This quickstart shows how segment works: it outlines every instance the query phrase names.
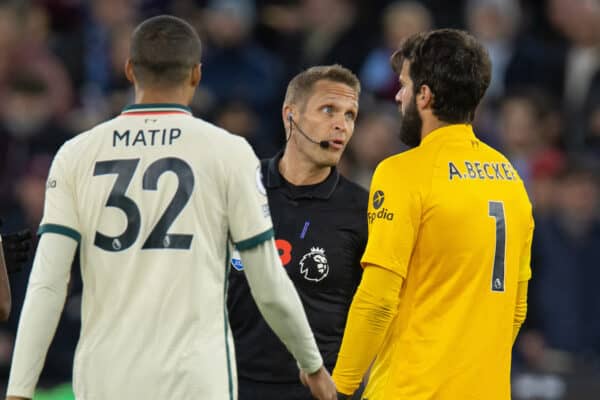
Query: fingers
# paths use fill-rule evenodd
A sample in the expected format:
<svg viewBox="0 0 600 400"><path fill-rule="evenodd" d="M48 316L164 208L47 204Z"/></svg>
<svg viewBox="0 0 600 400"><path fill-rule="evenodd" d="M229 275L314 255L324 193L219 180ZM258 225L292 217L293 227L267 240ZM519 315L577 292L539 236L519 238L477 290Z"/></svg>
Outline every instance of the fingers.
<svg viewBox="0 0 600 400"><path fill-rule="evenodd" d="M330 375L325 368L322 368L314 374L308 375L301 370L300 377L301 381L310 388L312 394L316 399L323 400L337 400L337 393L335 385Z"/></svg>
<svg viewBox="0 0 600 400"><path fill-rule="evenodd" d="M301 370L299 376L300 376L300 380L301 382L304 386L308 386L306 373L305 372Z"/></svg>

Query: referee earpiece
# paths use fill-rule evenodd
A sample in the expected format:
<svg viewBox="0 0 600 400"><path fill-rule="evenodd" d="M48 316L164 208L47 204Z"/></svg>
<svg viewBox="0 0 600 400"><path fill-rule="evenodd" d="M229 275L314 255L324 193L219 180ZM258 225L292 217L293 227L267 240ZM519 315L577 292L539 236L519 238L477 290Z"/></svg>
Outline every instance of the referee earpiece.
<svg viewBox="0 0 600 400"><path fill-rule="evenodd" d="M292 122L293 115L290 111L287 115L288 121Z"/></svg>

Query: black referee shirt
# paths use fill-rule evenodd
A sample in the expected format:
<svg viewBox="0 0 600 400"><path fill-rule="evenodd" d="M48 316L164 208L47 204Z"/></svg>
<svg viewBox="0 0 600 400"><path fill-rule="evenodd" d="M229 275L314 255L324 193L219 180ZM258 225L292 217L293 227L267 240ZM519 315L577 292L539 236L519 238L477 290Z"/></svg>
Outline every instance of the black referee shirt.
<svg viewBox="0 0 600 400"><path fill-rule="evenodd" d="M295 186L286 181L279 172L278 165L283 152L273 158L262 161L262 176L266 189L275 232L276 243L282 262L295 286L301 299L327 369L331 372L336 361L350 304L362 274L360 260L365 248L367 237L367 215L368 192L339 175L335 167L325 181L315 185ZM228 306L229 318L235 342L238 377L263 382L298 382L298 368L294 359L263 319L251 295L246 278L239 265L234 265L229 278Z"/></svg>

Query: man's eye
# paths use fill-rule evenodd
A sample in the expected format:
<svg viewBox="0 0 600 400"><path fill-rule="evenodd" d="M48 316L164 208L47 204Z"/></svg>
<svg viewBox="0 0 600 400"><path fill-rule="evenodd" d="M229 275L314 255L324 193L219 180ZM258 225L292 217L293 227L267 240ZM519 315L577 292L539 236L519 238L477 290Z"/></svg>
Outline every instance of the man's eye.
<svg viewBox="0 0 600 400"><path fill-rule="evenodd" d="M350 120L354 120L355 118L355 114L352 112L348 112L345 114L346 118L346 119Z"/></svg>
<svg viewBox="0 0 600 400"><path fill-rule="evenodd" d="M325 113L330 114L333 112L333 108L330 106L324 106L322 109Z"/></svg>

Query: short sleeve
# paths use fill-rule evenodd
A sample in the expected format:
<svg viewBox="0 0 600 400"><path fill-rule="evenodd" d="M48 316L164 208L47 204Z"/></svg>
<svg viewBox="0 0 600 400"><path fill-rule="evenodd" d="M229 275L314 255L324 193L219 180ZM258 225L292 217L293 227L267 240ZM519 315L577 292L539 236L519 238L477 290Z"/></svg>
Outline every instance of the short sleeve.
<svg viewBox="0 0 600 400"><path fill-rule="evenodd" d="M272 223L265 188L262 181L260 163L249 145L244 141L238 150L238 155L233 162L227 164L230 171L227 181L227 202L230 234L237 250L243 251L252 248L273 237Z"/></svg>
<svg viewBox="0 0 600 400"><path fill-rule="evenodd" d="M75 190L73 186L73 175L76 168L70 160L68 156L68 149L67 145L63 145L56 155L52 163L47 180L45 195L44 212L41 224L38 231L40 235L47 232L61 234L71 238L79 242L81 238L80 224L76 207Z"/></svg>
<svg viewBox="0 0 600 400"><path fill-rule="evenodd" d="M363 267L369 264L373 264L390 270L405 278L408 272L408 267L414 245L419 228L421 209L419 192L415 185L397 173L398 168L390 168L389 164L380 164L374 174L371 185L367 217L368 221L368 239L366 249L361 261Z"/></svg>

